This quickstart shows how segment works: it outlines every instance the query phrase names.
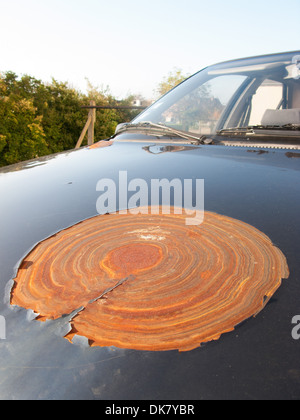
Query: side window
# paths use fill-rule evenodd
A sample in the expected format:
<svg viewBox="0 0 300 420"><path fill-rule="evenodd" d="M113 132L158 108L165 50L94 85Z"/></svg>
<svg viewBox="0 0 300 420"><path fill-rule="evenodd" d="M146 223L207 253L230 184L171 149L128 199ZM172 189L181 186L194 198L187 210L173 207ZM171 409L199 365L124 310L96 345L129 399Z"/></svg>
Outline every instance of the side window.
<svg viewBox="0 0 300 420"><path fill-rule="evenodd" d="M265 80L259 87L255 93L252 98L252 107L250 116L249 125L260 125L266 110L269 109L275 110L280 108L282 104L283 96L283 84L275 81L269 80Z"/></svg>

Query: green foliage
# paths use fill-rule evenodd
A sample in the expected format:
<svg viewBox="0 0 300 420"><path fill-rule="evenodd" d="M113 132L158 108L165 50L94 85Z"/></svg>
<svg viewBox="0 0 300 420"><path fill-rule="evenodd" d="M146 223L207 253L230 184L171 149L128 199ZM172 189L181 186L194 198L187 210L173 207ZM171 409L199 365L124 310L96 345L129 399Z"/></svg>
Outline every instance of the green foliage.
<svg viewBox="0 0 300 420"><path fill-rule="evenodd" d="M66 83L59 82L53 79L51 83L46 84L39 80L26 74L20 78L13 72L0 73L0 166L8 165L33 158L74 148L87 119L88 110L81 108L94 100L97 105L117 106L124 105L130 105L133 97L129 97L121 101L117 101L110 93L108 88L97 88L88 83L88 93L85 95L72 88ZM130 120L138 113L133 111L109 109L110 110L97 110L95 129L95 141L111 137L114 133L117 124Z"/></svg>
<svg viewBox="0 0 300 420"><path fill-rule="evenodd" d="M45 85L41 84L38 88L35 95L34 103L37 108L37 113L42 116L42 124L46 137L50 153L58 152L74 148L76 142L85 123L86 116L80 107L86 104L86 101L82 95L71 88L65 83L60 83L53 79L51 85Z"/></svg>
<svg viewBox="0 0 300 420"><path fill-rule="evenodd" d="M49 153L41 121L41 117L36 116L36 110L31 100L22 98L14 99L9 96L3 96L0 101L0 166L7 165L24 160L28 160Z"/></svg>
<svg viewBox="0 0 300 420"><path fill-rule="evenodd" d="M95 136L97 140L108 138L112 136L115 130L117 124L118 116L118 111L114 109L98 109L96 115L95 132ZM103 86L99 88L94 86L87 80L88 86L88 91L87 98L85 104L89 104L93 100L99 106L113 106L114 99L111 94L108 87L104 88Z"/></svg>

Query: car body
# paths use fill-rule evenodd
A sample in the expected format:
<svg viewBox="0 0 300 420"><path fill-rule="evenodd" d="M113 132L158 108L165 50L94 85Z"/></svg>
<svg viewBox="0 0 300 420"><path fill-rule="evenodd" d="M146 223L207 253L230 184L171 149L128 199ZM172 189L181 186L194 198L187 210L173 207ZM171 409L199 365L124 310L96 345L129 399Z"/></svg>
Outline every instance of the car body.
<svg viewBox="0 0 300 420"><path fill-rule="evenodd" d="M185 81L139 115L135 120L118 128L113 138L79 149L5 167L0 170L1 203L0 208L0 272L2 336L0 342L0 399L62 399L141 400L264 399L300 399L300 371L298 329L300 311L299 220L300 198L300 106L299 51L231 61L208 67ZM286 257L290 273L262 311L220 337L190 351L155 351L109 346L89 346L84 339L70 342L64 338L67 323L65 316L39 323L30 309L11 304L11 295L15 279L28 253L40 243L61 231L98 215L99 179L110 179L118 186L120 182L120 171L127 172L128 180L143 179L149 186L152 179L203 179L205 183L205 210L247 223L267 235ZM121 210L118 200L115 210Z"/></svg>

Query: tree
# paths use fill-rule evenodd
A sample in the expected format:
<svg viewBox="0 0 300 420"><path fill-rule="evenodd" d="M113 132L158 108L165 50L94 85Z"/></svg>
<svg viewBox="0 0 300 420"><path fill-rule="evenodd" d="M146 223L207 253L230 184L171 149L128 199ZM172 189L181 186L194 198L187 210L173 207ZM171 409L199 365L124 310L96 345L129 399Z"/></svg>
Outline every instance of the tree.
<svg viewBox="0 0 300 420"><path fill-rule="evenodd" d="M21 98L17 101L8 96L2 96L0 100L0 166L7 165L18 162L31 159L49 153L42 125L41 124L41 118L35 115L36 110L31 101L26 99Z"/></svg>
<svg viewBox="0 0 300 420"><path fill-rule="evenodd" d="M156 92L157 90L158 95L161 96L165 94L186 79L188 76L183 74L182 70L177 68L174 68L162 81L158 86Z"/></svg>
<svg viewBox="0 0 300 420"><path fill-rule="evenodd" d="M37 114L42 116L42 124L47 141L50 153L58 152L71 149L75 147L77 141L85 121L85 116L80 107L85 103L84 96L74 89L69 87L67 83L59 82L52 78L52 84L41 84L38 88L34 96L34 103L37 108Z"/></svg>
<svg viewBox="0 0 300 420"><path fill-rule="evenodd" d="M118 123L118 117L116 109L98 109L97 111L95 127L95 137L96 141L108 138L112 136ZM89 104L93 100L99 106L114 106L114 99L111 94L108 86L104 87L104 86L97 87L92 85L90 81L86 78L88 86L88 92L85 98L85 105Z"/></svg>

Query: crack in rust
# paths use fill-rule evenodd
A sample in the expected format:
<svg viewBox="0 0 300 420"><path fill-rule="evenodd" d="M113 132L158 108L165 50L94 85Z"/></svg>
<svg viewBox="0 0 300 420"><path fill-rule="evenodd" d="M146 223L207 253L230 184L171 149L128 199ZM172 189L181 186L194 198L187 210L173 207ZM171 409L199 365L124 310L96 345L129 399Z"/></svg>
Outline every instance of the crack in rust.
<svg viewBox="0 0 300 420"><path fill-rule="evenodd" d="M111 292L115 289L120 286L128 280L133 280L135 277L132 275L118 281L115 285L111 287L106 289L102 294L95 298L89 301L86 306L82 306L70 314L69 322L73 321L76 316L81 312L85 310L88 305L93 303L99 300L105 298L106 300L106 295Z"/></svg>

